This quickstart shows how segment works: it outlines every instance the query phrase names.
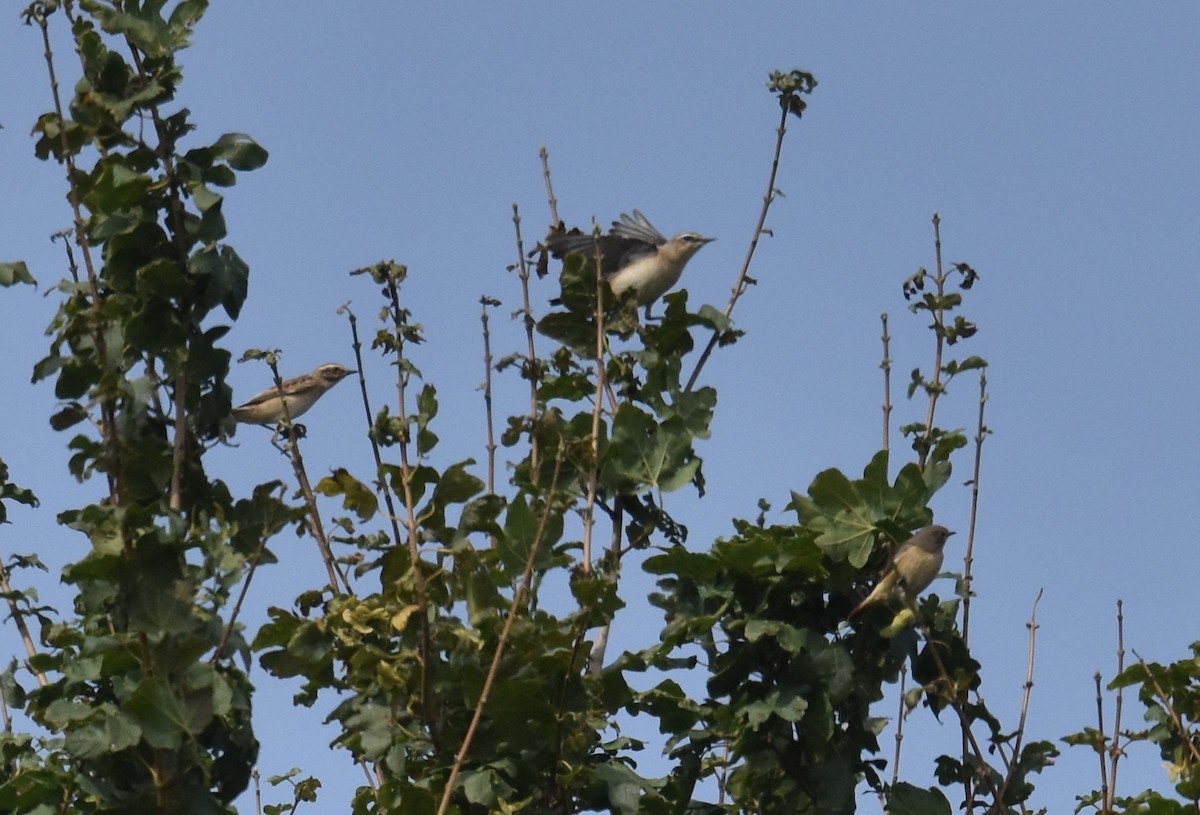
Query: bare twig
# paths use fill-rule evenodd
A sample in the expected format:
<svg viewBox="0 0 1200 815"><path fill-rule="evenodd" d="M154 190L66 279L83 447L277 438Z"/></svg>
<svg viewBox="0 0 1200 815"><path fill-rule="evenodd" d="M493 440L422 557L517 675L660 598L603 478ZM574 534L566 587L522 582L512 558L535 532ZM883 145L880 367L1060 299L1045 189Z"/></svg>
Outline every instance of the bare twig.
<svg viewBox="0 0 1200 815"><path fill-rule="evenodd" d="M748 272L760 238L767 233L765 225L769 209L777 194L776 183L789 109L785 106L781 106L781 114L767 188L763 198L763 205L744 260L732 290L730 298L723 312L726 317L730 316L737 302L748 287ZM693 389L701 371L720 340L721 332L714 330L683 390L688 393Z"/></svg>
<svg viewBox="0 0 1200 815"><path fill-rule="evenodd" d="M489 319L488 307L499 306L501 302L487 296L481 296L481 320L484 352L485 374L483 386L487 440L486 448L488 456L487 471L487 489L489 494L495 494L495 464L497 445L495 440L493 410L492 373L493 359L490 342Z"/></svg>
<svg viewBox="0 0 1200 815"><path fill-rule="evenodd" d="M522 309L518 313L522 315L526 335L527 349L522 371L529 383L530 391L529 425L530 429L530 481L536 486L539 480L540 462L539 444L536 430L539 413L538 394L538 385L541 379L541 367L537 357L535 342L535 334L536 322L533 316L529 285L529 268L525 253L521 229L521 218L518 205L514 203L512 207L518 259L517 269L522 291ZM548 164L544 164L545 170L549 187L549 175Z"/></svg>
<svg viewBox="0 0 1200 815"><path fill-rule="evenodd" d="M1013 750L1013 759L1019 762L1025 732L1032 689L1034 685L1034 671L1036 648L1036 633L1039 627L1036 621L1037 608L1043 595L1043 590L1039 590L1032 607L1030 617L1027 623L1028 637L1027 662L1027 672L1022 694L1022 700L1018 725ZM1006 780L1006 787L1011 775Z"/></svg>
<svg viewBox="0 0 1200 815"><path fill-rule="evenodd" d="M905 719L905 699L907 676L907 664L901 664L898 702L897 728L894 740L895 744L893 764L892 785L898 784L903 737L903 727Z"/></svg>
<svg viewBox="0 0 1200 815"><path fill-rule="evenodd" d="M883 349L883 355L881 366L884 375L883 380L884 399L882 407L883 416L882 439L882 449L886 451L890 449L890 418L893 406L891 400L891 381L892 361L890 357L890 336L888 332L888 314L884 311L881 315L882 332L881 337Z"/></svg>
<svg viewBox="0 0 1200 815"><path fill-rule="evenodd" d="M548 161L548 152L544 144L539 150L539 157L541 161L543 169L543 174L546 187L548 203L552 220L552 226L556 226L560 221L557 208L557 202L552 185L551 174Z"/></svg>
<svg viewBox="0 0 1200 815"><path fill-rule="evenodd" d="M934 227L936 271L935 282L937 289L938 306L933 315L936 329L936 343L935 362L932 379L927 386L929 397L925 427L924 443L920 447L918 464L923 470L932 444L936 404L942 391L941 378L945 343L944 328L945 314L943 304L947 276L943 270L942 245L940 234L940 215L935 212L931 218Z"/></svg>
<svg viewBox="0 0 1200 815"><path fill-rule="evenodd" d="M980 392L973 472L971 483L971 505L968 538L964 557L962 614L961 631L964 642L969 645L970 616L973 581L973 552L980 493L980 476L983 444L989 432L984 421L985 406L988 399L986 371L980 370Z"/></svg>
<svg viewBox="0 0 1200 815"><path fill-rule="evenodd" d="M1106 749L1103 743L1107 741L1104 728L1104 717L1101 675L1098 671L1094 675L1094 681L1096 692L1097 724L1098 742L1095 746L1099 761L1101 782L1100 786L1101 800L1101 815L1112 812L1108 802L1110 801L1108 775L1106 763Z"/></svg>
<svg viewBox="0 0 1200 815"><path fill-rule="evenodd" d="M1119 688L1116 696L1114 718L1114 729L1112 742L1110 750L1111 761L1110 786L1106 806L1109 811L1113 811L1114 805L1119 759L1125 753L1121 743L1121 723L1123 708L1124 688ZM1124 634L1123 600L1118 597L1117 604L1118 644L1117 657L1117 675L1124 673L1124 659L1125 655Z"/></svg>

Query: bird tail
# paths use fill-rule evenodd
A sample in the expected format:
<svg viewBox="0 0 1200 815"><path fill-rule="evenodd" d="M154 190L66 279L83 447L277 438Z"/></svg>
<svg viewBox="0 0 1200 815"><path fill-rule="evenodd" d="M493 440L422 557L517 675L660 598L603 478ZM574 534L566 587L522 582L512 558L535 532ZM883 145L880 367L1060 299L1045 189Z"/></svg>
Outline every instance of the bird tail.
<svg viewBox="0 0 1200 815"><path fill-rule="evenodd" d="M867 607L881 601L890 595L896 583L896 575L894 570L883 577L866 598L855 607L847 616L847 620L853 620Z"/></svg>

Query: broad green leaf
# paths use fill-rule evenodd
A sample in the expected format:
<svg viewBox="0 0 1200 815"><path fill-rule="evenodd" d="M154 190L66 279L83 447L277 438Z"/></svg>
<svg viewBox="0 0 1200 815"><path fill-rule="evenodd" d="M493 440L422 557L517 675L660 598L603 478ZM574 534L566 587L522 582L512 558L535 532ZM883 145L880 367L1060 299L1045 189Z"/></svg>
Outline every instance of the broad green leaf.
<svg viewBox="0 0 1200 815"><path fill-rule="evenodd" d="M190 691L171 687L164 678L151 677L141 681L125 706L125 711L142 730L148 745L163 749L176 749L186 740L194 739L209 725L213 717L212 697L210 689L203 689Z"/></svg>
<svg viewBox="0 0 1200 815"><path fill-rule="evenodd" d="M29 272L27 265L22 261L14 262L0 262L0 286L7 287L19 284L37 285L36 281Z"/></svg>
<svg viewBox="0 0 1200 815"><path fill-rule="evenodd" d="M356 514L360 521L365 522L371 519L378 511L378 500L372 489L352 475L345 468L336 468L330 475L321 479L314 488L316 492L332 497L341 496L343 508Z"/></svg>
<svg viewBox="0 0 1200 815"><path fill-rule="evenodd" d="M944 794L937 788L924 789L901 781L887 790L887 811L892 815L952 815L952 808Z"/></svg>

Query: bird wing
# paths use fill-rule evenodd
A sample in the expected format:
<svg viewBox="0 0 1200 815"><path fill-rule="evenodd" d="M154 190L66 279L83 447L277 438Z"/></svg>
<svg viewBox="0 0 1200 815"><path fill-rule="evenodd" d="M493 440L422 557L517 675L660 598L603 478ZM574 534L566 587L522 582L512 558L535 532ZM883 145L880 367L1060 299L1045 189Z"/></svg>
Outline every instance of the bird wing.
<svg viewBox="0 0 1200 815"><path fill-rule="evenodd" d="M641 211L635 209L632 216L622 213L619 220L613 222L609 235L628 239L632 241L645 243L652 247L657 247L667 242L667 238L658 231L648 220Z"/></svg>
<svg viewBox="0 0 1200 815"><path fill-rule="evenodd" d="M649 242L643 237L636 237L626 234L624 229L618 231L615 221L613 230L597 238L574 228L568 232L549 236L545 243L551 254L557 258L564 258L569 254L578 254L590 260L595 256L597 241L601 257L601 273L607 276L612 275L641 258L658 253L658 243ZM647 222L646 227L660 239L665 240ZM630 218L630 229L639 228Z"/></svg>
<svg viewBox="0 0 1200 815"><path fill-rule="evenodd" d="M268 400L279 396L279 391L274 385L272 387L259 393L240 405L236 409L242 409L260 404Z"/></svg>

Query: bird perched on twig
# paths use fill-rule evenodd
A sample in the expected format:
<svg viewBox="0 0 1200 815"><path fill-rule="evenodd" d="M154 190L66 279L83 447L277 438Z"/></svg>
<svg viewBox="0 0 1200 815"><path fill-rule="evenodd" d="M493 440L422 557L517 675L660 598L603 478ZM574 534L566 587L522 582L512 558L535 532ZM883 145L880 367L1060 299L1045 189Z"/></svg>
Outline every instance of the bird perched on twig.
<svg viewBox="0 0 1200 815"><path fill-rule="evenodd" d="M357 372L336 363L328 363L320 366L311 373L284 381L282 385L282 399L279 389L274 386L256 395L232 411L235 420L242 423L270 425L284 421L285 416L284 405L286 401L288 419L293 421L309 410L321 396L348 375Z"/></svg>
<svg viewBox="0 0 1200 815"><path fill-rule="evenodd" d="M948 538L955 533L940 525L929 525L924 527L901 545L892 559L892 565L867 597L849 613L848 619L853 619L866 607L889 598L897 588L901 588L908 600L915 601L918 595L928 587L940 572L944 557L944 546Z"/></svg>
<svg viewBox="0 0 1200 815"><path fill-rule="evenodd" d="M634 209L632 216L623 213L608 233L597 238L578 229L556 232L547 237L545 246L555 258L563 259L570 254L578 254L590 260L595 258L598 242L600 255L600 271L616 296L629 289L635 289L637 304L646 308L646 316L650 317L650 306L678 282L687 263L702 247L716 239L693 232L683 232L669 239L660 233L639 210Z"/></svg>

